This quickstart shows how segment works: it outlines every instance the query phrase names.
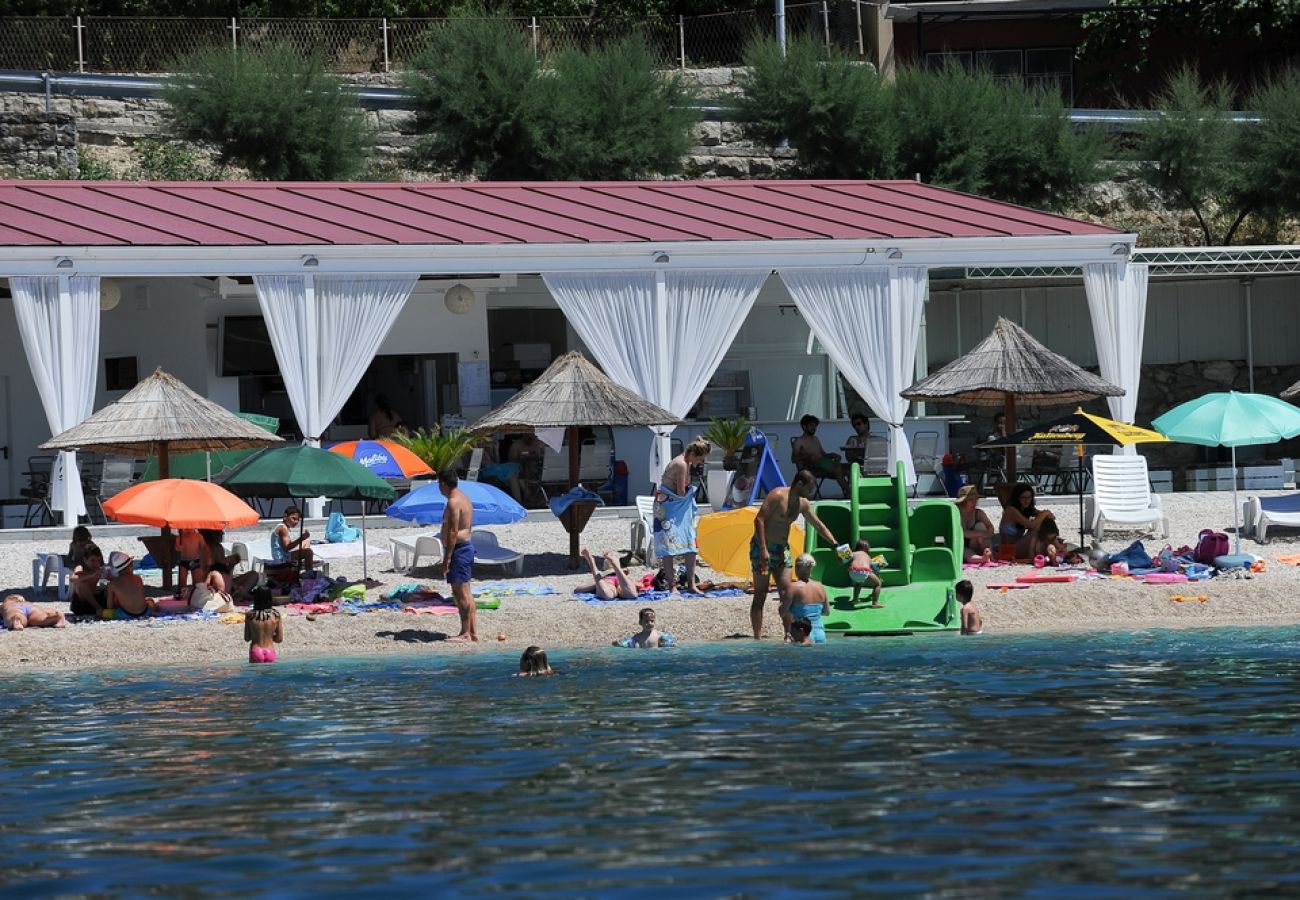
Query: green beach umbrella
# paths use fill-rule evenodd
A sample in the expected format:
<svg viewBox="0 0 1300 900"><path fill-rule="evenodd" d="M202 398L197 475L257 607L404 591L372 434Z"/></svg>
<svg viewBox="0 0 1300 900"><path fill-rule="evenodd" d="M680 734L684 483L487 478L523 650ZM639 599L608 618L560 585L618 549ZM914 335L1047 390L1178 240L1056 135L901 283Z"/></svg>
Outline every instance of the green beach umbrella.
<svg viewBox="0 0 1300 900"><path fill-rule="evenodd" d="M1234 526L1236 533L1235 553L1240 551L1239 507L1237 501L1235 447L1269 444L1300 435L1300 408L1272 396L1232 391L1212 393L1182 404L1153 420L1153 427L1172 440L1206 446L1226 446L1232 448Z"/></svg>
<svg viewBox="0 0 1300 900"><path fill-rule="evenodd" d="M251 449L188 453L170 456L169 477L214 481L220 481L224 473L228 473L260 449ZM279 418L252 413L236 412L235 416L258 426L273 435L278 431ZM150 481L159 479L159 464L157 456L151 456L146 463L140 481Z"/></svg>
<svg viewBox="0 0 1300 900"><path fill-rule="evenodd" d="M338 454L305 445L295 445L262 451L244 462L222 481L224 487L241 497L280 497L299 498L323 496L335 499L362 500L363 577L368 578L364 500L392 500L396 494L393 486L353 460Z"/></svg>

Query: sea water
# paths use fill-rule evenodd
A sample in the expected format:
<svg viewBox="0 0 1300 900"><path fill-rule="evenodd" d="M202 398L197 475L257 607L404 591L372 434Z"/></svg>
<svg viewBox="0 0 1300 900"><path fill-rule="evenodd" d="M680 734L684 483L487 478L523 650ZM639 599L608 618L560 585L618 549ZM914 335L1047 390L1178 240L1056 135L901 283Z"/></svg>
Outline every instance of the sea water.
<svg viewBox="0 0 1300 900"><path fill-rule="evenodd" d="M270 667L224 666L7 677L0 747L0 891L6 894L304 894L657 896L898 894L1136 896L1300 890L1299 629L838 640L820 648L740 643L662 651L553 651L556 678L510 678L517 657L491 651L463 658L432 650L400 658L327 661L286 659Z"/></svg>

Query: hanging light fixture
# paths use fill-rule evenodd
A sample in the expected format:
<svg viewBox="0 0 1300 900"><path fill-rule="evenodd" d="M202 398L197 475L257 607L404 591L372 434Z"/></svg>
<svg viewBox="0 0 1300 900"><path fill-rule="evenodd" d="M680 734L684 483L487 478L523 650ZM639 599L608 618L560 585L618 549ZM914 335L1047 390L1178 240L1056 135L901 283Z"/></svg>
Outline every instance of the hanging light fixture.
<svg viewBox="0 0 1300 900"><path fill-rule="evenodd" d="M109 279L101 278L100 285L100 306L102 311L110 311L116 308L120 304L121 298L121 287L116 281Z"/></svg>
<svg viewBox="0 0 1300 900"><path fill-rule="evenodd" d="M458 283L448 288L444 296L444 304L452 314L462 315L467 313L475 306L476 296L473 289L463 284Z"/></svg>

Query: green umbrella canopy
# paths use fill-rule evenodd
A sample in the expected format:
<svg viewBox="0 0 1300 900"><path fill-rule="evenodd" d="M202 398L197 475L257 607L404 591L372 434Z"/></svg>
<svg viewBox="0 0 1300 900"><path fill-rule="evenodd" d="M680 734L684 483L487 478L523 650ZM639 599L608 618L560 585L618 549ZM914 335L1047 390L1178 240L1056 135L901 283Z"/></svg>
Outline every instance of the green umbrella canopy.
<svg viewBox="0 0 1300 900"><path fill-rule="evenodd" d="M327 497L337 499L363 499L391 500L395 495L394 488L360 464L342 455L304 445L267 449L247 460L222 481L223 486L241 497Z"/></svg>
<svg viewBox="0 0 1300 900"><path fill-rule="evenodd" d="M202 480L215 476L215 480L220 481L222 473L227 473L248 458L261 451L254 449L191 453L169 456L169 477ZM279 428L279 418L254 413L236 412L236 416L252 423L274 435ZM159 478L157 457L152 456L148 459L140 481L151 481Z"/></svg>
<svg viewBox="0 0 1300 900"><path fill-rule="evenodd" d="M1236 447L1273 443L1300 435L1300 408L1272 396L1234 391L1211 393L1179 405L1152 421L1153 427L1172 440L1200 445Z"/></svg>

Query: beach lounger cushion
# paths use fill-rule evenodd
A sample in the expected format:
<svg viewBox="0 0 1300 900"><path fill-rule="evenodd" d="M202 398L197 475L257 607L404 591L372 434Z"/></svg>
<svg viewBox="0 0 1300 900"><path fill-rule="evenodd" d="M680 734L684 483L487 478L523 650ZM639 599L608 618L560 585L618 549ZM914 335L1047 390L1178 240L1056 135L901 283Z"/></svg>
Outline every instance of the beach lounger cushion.
<svg viewBox="0 0 1300 900"><path fill-rule="evenodd" d="M1246 530L1249 531L1252 523L1254 538L1262 543L1266 541L1268 528L1272 525L1300 527L1300 492L1276 497L1249 497L1246 502Z"/></svg>

